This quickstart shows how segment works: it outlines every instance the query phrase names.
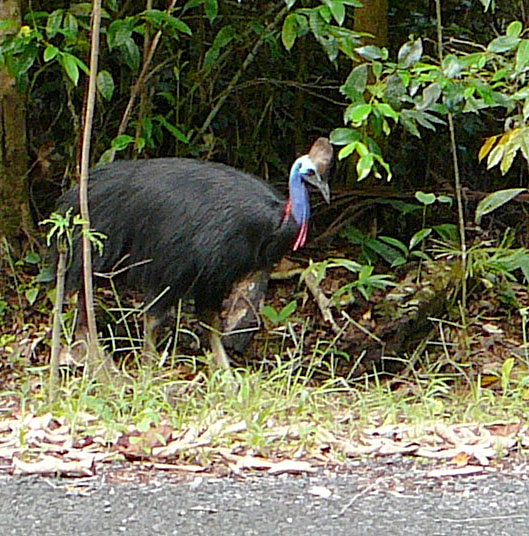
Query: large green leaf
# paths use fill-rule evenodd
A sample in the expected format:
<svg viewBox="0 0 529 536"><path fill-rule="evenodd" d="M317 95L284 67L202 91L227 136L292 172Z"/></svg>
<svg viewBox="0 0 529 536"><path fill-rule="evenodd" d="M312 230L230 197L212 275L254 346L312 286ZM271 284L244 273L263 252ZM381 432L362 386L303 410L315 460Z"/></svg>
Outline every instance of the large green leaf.
<svg viewBox="0 0 529 536"><path fill-rule="evenodd" d="M79 68L74 56L68 53L64 53L60 55L59 60L63 68L70 79L74 85L77 85L79 77Z"/></svg>
<svg viewBox="0 0 529 536"><path fill-rule="evenodd" d="M337 145L346 145L353 142L360 140L360 134L358 131L348 128L341 128L337 128L332 131L330 135L330 140L332 144Z"/></svg>
<svg viewBox="0 0 529 536"><path fill-rule="evenodd" d="M421 59L423 52L423 47L421 39L417 39L417 40L405 43L400 49L398 53L398 59L399 67L406 69L414 65Z"/></svg>
<svg viewBox="0 0 529 536"><path fill-rule="evenodd" d="M520 41L520 38L513 36L506 35L498 37L490 42L487 48L488 52L501 53L510 51L517 47Z"/></svg>
<svg viewBox="0 0 529 536"><path fill-rule="evenodd" d="M105 100L110 101L112 97L114 90L114 83L113 78L110 72L106 70L100 71L97 76L97 88L101 95Z"/></svg>
<svg viewBox="0 0 529 536"><path fill-rule="evenodd" d="M218 1L216 0L205 0L205 3L204 1L206 15L210 23L214 21L217 16L218 12Z"/></svg>
<svg viewBox="0 0 529 536"><path fill-rule="evenodd" d="M49 39L54 37L58 32L60 30L63 17L64 9L58 9L53 11L48 18L46 26L46 33Z"/></svg>
<svg viewBox="0 0 529 536"><path fill-rule="evenodd" d="M529 39L523 39L520 44L517 50L516 59L516 72L520 72L524 69L529 65Z"/></svg>
<svg viewBox="0 0 529 536"><path fill-rule="evenodd" d="M297 31L298 27L297 18L295 14L289 14L285 19L282 29L282 40L283 44L287 50L291 50L294 44L297 37Z"/></svg>
<svg viewBox="0 0 529 536"><path fill-rule="evenodd" d="M475 222L479 225L483 216L494 211L521 193L526 191L526 188L515 188L511 189L500 190L489 195L480 201L476 209Z"/></svg>

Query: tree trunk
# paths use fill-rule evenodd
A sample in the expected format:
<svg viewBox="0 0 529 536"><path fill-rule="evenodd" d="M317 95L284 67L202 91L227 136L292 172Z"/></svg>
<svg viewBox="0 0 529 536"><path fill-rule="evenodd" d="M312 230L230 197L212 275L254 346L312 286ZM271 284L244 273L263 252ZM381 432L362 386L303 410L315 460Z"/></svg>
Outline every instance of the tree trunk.
<svg viewBox="0 0 529 536"><path fill-rule="evenodd" d="M0 66L0 234L9 237L28 235L32 226L29 207L27 184L28 156L25 117L26 119L26 98L17 90L15 77L4 67ZM10 20L16 24L16 31L20 28L22 0L2 0L0 4L0 21ZM0 32L0 43L8 32Z"/></svg>
<svg viewBox="0 0 529 536"><path fill-rule="evenodd" d="M365 45L387 46L388 22L388 9L387 0L364 0L362 7L355 8L354 13L354 31L371 33L374 37L365 39Z"/></svg>
<svg viewBox="0 0 529 536"><path fill-rule="evenodd" d="M354 13L354 30L358 32L364 32L373 35L363 39L365 45L374 45L382 47L387 45L388 29L388 0L363 0L363 6L355 8ZM347 182L349 186L357 183L357 177L356 166L358 158L356 154L348 158L347 175ZM368 181L363 181L359 188L372 188ZM381 146L385 142L381 139L376 140ZM359 57L359 62L366 61Z"/></svg>

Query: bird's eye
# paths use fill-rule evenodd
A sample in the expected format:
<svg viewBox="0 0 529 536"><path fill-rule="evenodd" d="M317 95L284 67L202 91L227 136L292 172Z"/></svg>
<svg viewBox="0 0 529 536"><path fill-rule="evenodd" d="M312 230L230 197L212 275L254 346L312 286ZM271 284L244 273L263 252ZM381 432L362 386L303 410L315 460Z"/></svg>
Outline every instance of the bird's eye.
<svg viewBox="0 0 529 536"><path fill-rule="evenodd" d="M310 168L309 168L306 173L306 175L311 176L313 176L315 173L314 169Z"/></svg>

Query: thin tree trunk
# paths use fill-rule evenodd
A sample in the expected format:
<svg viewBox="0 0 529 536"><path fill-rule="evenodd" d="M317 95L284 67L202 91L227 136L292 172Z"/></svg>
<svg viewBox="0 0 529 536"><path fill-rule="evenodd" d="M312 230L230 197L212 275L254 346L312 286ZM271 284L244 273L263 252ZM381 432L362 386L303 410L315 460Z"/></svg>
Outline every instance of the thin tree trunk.
<svg viewBox="0 0 529 536"><path fill-rule="evenodd" d="M84 294L85 298L86 316L88 328L88 365L89 371L105 381L110 379L104 358L98 344L94 307L91 253L91 244L88 234L90 227L88 204L88 182L90 162L90 154L91 136L96 97L96 82L98 63L101 10L101 0L94 0L92 10L92 21L90 67L90 72L87 101L84 122L81 162L81 170L79 194L81 215L84 221L82 237Z"/></svg>

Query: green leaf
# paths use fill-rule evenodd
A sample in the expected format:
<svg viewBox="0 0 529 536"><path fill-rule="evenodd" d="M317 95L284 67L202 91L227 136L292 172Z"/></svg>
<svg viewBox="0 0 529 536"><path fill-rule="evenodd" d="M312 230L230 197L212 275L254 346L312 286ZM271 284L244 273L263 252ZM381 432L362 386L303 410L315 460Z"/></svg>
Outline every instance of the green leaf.
<svg viewBox="0 0 529 536"><path fill-rule="evenodd" d="M493 148L489 155L487 159L487 169L490 169L499 163L503 157L505 149L505 144L499 144Z"/></svg>
<svg viewBox="0 0 529 536"><path fill-rule="evenodd" d="M48 19L46 26L46 33L49 39L54 37L57 33L60 30L64 11L63 9L57 9L51 13Z"/></svg>
<svg viewBox="0 0 529 536"><path fill-rule="evenodd" d="M188 9L192 9L197 7L203 4L204 2L204 0L188 0L185 4L182 10L182 12L186 11Z"/></svg>
<svg viewBox="0 0 529 536"><path fill-rule="evenodd" d="M526 68L529 64L529 39L523 39L520 44L517 50L516 59L516 71L519 73Z"/></svg>
<svg viewBox="0 0 529 536"><path fill-rule="evenodd" d="M162 125L178 140L184 143L188 144L189 140L182 131L170 123L161 115L157 115L156 118L160 123Z"/></svg>
<svg viewBox="0 0 529 536"><path fill-rule="evenodd" d="M346 145L353 142L360 140L360 134L358 131L348 128L336 128L331 132L330 136L330 140L332 144L337 145Z"/></svg>
<svg viewBox="0 0 529 536"><path fill-rule="evenodd" d="M398 53L398 61L399 67L406 69L413 66L421 59L423 52L423 47L421 39L417 39L417 40L405 43L400 49Z"/></svg>
<svg viewBox="0 0 529 536"><path fill-rule="evenodd" d="M103 152L96 165L96 167L102 166L112 162L114 157L115 151L116 150L111 148Z"/></svg>
<svg viewBox="0 0 529 536"><path fill-rule="evenodd" d="M111 23L107 32L107 37L109 48L111 49L122 46L130 39L136 23L135 19L131 17L128 17L123 20L117 20Z"/></svg>
<svg viewBox="0 0 529 536"><path fill-rule="evenodd" d="M138 47L134 41L130 36L129 38L125 40L119 48L121 54L124 60L131 70L132 70L136 73L139 69L141 59L140 54Z"/></svg>
<svg viewBox="0 0 529 536"><path fill-rule="evenodd" d="M487 47L487 51L500 54L502 53L510 51L517 47L520 41L520 38L513 36L506 35L508 36L501 36L492 40Z"/></svg>
<svg viewBox="0 0 529 536"><path fill-rule="evenodd" d="M192 35L192 31L190 27L183 21L177 18L173 17L171 17L171 21L170 25L180 32L190 36Z"/></svg>
<svg viewBox="0 0 529 536"><path fill-rule="evenodd" d="M298 27L297 18L295 14L289 14L285 19L282 29L282 36L281 34L283 44L286 50L291 50L294 44L297 37L297 33Z"/></svg>
<svg viewBox="0 0 529 536"><path fill-rule="evenodd" d="M206 15L210 23L214 21L217 16L218 12L218 1L216 0L205 0L204 4L205 8Z"/></svg>
<svg viewBox="0 0 529 536"><path fill-rule="evenodd" d="M454 224L448 223L444 223L446 224L441 224L433 227L433 230L444 240L448 242L459 243L460 238L459 231L458 227Z"/></svg>
<svg viewBox="0 0 529 536"><path fill-rule="evenodd" d="M446 77L451 79L457 77L461 72L463 66L458 57L452 54L446 56L443 60L443 72Z"/></svg>
<svg viewBox="0 0 529 536"><path fill-rule="evenodd" d="M18 27L17 23L13 20L0 20L0 32L5 34L14 33L17 31Z"/></svg>
<svg viewBox="0 0 529 536"><path fill-rule="evenodd" d="M411 250L418 244L421 242L431 234L432 230L431 228L424 228L415 233L412 237L410 241L409 248Z"/></svg>
<svg viewBox="0 0 529 536"><path fill-rule="evenodd" d="M409 251L407 247L404 243L399 240L392 237L386 236L379 236L378 239L400 250L406 257L409 253Z"/></svg>
<svg viewBox="0 0 529 536"><path fill-rule="evenodd" d="M495 210L511 200L521 193L526 191L526 188L516 188L512 189L507 189L498 191L490 194L482 200L479 203L476 209L475 219L475 223L479 225L483 216Z"/></svg>
<svg viewBox="0 0 529 536"><path fill-rule="evenodd" d="M341 160L347 157L353 153L355 151L358 144L358 141L354 141L341 149L338 154L338 159Z"/></svg>
<svg viewBox="0 0 529 536"><path fill-rule="evenodd" d="M134 142L134 138L133 137L129 135L124 134L118 136L113 139L111 145L114 150L119 151L124 150L129 145Z"/></svg>
<svg viewBox="0 0 529 536"><path fill-rule="evenodd" d="M230 25L227 25L220 29L215 38L212 45L212 48L217 48L219 49L224 47L227 45L238 35L234 27Z"/></svg>
<svg viewBox="0 0 529 536"><path fill-rule="evenodd" d="M333 17L339 26L342 26L345 16L345 7L342 0L323 0L329 8L331 12Z"/></svg>
<svg viewBox="0 0 529 536"><path fill-rule="evenodd" d="M360 47L354 49L357 54L370 61L375 60L384 59L384 52L381 48L374 45L368 45Z"/></svg>
<svg viewBox="0 0 529 536"><path fill-rule="evenodd" d="M434 203L436 199L436 197L434 193L425 193L421 191L417 191L415 194L415 198L424 205L426 206L430 205Z"/></svg>
<svg viewBox="0 0 529 536"><path fill-rule="evenodd" d="M112 97L114 90L114 83L113 78L110 72L106 70L98 72L97 79L97 88L101 95L105 100L110 101Z"/></svg>
<svg viewBox="0 0 529 536"><path fill-rule="evenodd" d="M417 110L421 111L429 109L433 105L437 102L442 93L441 86L437 83L432 83L425 88L423 92L420 100L416 106Z"/></svg>
<svg viewBox="0 0 529 536"><path fill-rule="evenodd" d="M297 301L293 300L282 308L278 316L279 322L283 322L287 320L295 311L297 307Z"/></svg>
<svg viewBox="0 0 529 536"><path fill-rule="evenodd" d="M363 100L363 94L367 87L368 73L369 68L367 63L363 63L352 70L343 86L340 88L340 92L348 97L352 100Z"/></svg>
<svg viewBox="0 0 529 536"><path fill-rule="evenodd" d="M152 24L157 27L161 27L165 24L165 28L176 30L188 35L192 35L192 31L186 23L179 19L163 11L156 9L151 9L144 12L144 17ZM134 28L132 21L126 21L125 30L133 30Z"/></svg>
<svg viewBox="0 0 529 536"><path fill-rule="evenodd" d="M375 109L383 116L392 118L395 122L398 122L399 116L398 112L395 111L389 104L383 103L378 103L380 104L376 104Z"/></svg>
<svg viewBox="0 0 529 536"><path fill-rule="evenodd" d="M74 44L77 42L78 34L78 22L76 18L70 13L66 13L63 22L63 26L62 33L65 35L67 44Z"/></svg>
<svg viewBox="0 0 529 536"><path fill-rule="evenodd" d="M92 12L92 2L82 2L78 3L70 2L69 12L74 15L78 17L84 17L86 18L91 16ZM102 9L102 17L109 18L108 14Z"/></svg>
<svg viewBox="0 0 529 536"><path fill-rule="evenodd" d="M30 252L25 256L24 260L26 263L35 265L39 263L41 259L40 255L36 252Z"/></svg>
<svg viewBox="0 0 529 536"><path fill-rule="evenodd" d="M509 36L514 37L519 37L523 29L523 24L519 21L512 21L507 28L507 32L505 33Z"/></svg>
<svg viewBox="0 0 529 536"><path fill-rule="evenodd" d="M28 289L25 291L25 296L29 304L29 305L33 305L35 302L38 296L39 292L39 288L37 287L33 287Z"/></svg>
<svg viewBox="0 0 529 536"><path fill-rule="evenodd" d="M75 86L77 85L79 77L79 71L78 64L75 57L70 54L65 52L59 56L59 60L63 68L68 76Z"/></svg>
<svg viewBox="0 0 529 536"><path fill-rule="evenodd" d="M437 196L437 201L444 204L448 204L451 207L453 204L453 198L449 196L444 195L441 195Z"/></svg>
<svg viewBox="0 0 529 536"><path fill-rule="evenodd" d="M365 246L371 249L385 261L389 263L393 267L400 266L406 262L406 258L399 250L392 247L384 243L377 239L371 238L365 242Z"/></svg>
<svg viewBox="0 0 529 536"><path fill-rule="evenodd" d="M371 171L373 167L373 156L370 154L366 154L359 159L356 167L358 176L358 180L360 181L367 177Z"/></svg>
<svg viewBox="0 0 529 536"><path fill-rule="evenodd" d="M50 44L48 44L45 49L44 52L43 56L44 62L48 62L52 60L56 57L59 52L58 48Z"/></svg>
<svg viewBox="0 0 529 536"><path fill-rule="evenodd" d="M372 105L364 103L355 103L348 107L345 113L345 117L347 121L351 121L355 123L360 123L366 119L370 114L372 110Z"/></svg>
<svg viewBox="0 0 529 536"><path fill-rule="evenodd" d="M262 314L271 322L276 326L279 322L279 315L278 313L273 306L267 305L266 305L261 308L261 314Z"/></svg>

